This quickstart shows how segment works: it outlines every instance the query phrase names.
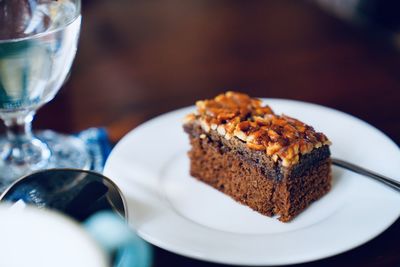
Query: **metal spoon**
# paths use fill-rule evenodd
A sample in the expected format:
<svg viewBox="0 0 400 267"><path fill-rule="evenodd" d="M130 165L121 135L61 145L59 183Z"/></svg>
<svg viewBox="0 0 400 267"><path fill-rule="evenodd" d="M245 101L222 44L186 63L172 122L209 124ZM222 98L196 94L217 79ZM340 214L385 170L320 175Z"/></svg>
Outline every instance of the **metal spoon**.
<svg viewBox="0 0 400 267"><path fill-rule="evenodd" d="M364 168L361 167L337 158L332 158L332 164L343 168L352 171L356 173L370 177L391 187L396 190L400 192L400 182L397 181L393 179Z"/></svg>
<svg viewBox="0 0 400 267"><path fill-rule="evenodd" d="M98 173L86 170L70 169L50 169L36 172L23 177L11 184L0 196L0 200L13 203L18 202L34 205L41 208L48 208L57 210L74 218L79 221L83 221L95 213L101 210L110 210L126 219L128 215L127 212L126 202L120 190L115 183L108 178Z"/></svg>

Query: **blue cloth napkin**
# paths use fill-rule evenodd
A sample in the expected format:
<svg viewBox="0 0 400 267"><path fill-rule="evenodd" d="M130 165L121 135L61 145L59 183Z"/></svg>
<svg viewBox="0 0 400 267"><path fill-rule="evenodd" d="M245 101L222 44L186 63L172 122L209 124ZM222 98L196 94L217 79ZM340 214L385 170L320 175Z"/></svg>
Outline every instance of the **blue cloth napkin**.
<svg viewBox="0 0 400 267"><path fill-rule="evenodd" d="M89 128L74 135L79 138L86 144L88 152L91 158L92 162L90 169L101 173L104 167L107 158L111 151L112 147L108 137L107 131L103 128Z"/></svg>
<svg viewBox="0 0 400 267"><path fill-rule="evenodd" d="M102 172L105 162L111 151L112 147L108 137L107 131L103 128L90 128L76 134L76 136L82 140L87 146L88 152L92 160L91 170L99 172ZM128 246L129 249L125 250L121 252L120 258L114 267L120 267L127 266L133 262L135 262L135 267L147 267L152 265L153 259L153 252L152 248L148 243L137 237L134 241L133 245Z"/></svg>

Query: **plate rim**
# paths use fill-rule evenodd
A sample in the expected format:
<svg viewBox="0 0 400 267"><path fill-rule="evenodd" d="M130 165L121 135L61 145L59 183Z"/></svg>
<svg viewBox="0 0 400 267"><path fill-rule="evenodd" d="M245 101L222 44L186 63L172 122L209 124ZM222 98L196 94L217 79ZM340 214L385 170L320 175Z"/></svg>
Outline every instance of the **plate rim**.
<svg viewBox="0 0 400 267"><path fill-rule="evenodd" d="M330 257L346 252L362 245L370 241L378 236L388 229L390 226L398 220L400 216L400 211L399 214L384 227L361 242L347 246L341 246L341 248L332 253L332 252L323 253L317 256L319 257L311 256L300 261L298 260L287 260L281 263L277 262L272 262L268 263L267 261L257 263L245 261L240 262L214 258L211 259L204 255L201 255L186 248L182 249L175 246L171 246L160 240L144 232L139 229L138 234L145 240L154 245L174 253L199 260L216 263L236 265L249 265L253 266L270 265L280 265L296 264L315 261ZM270 100L278 102L294 103L304 105L309 105L326 110L330 112L334 112L353 120L367 127L377 133L389 142L391 146L400 147L386 133L369 123L351 114L346 113L340 110L315 103L292 99L276 98L261 98L265 104ZM137 132L162 119L170 116L176 113L182 113L186 111L194 110L195 106L192 105L183 107L160 114L142 123L127 133L115 146L112 150L105 164L104 171L107 174L109 168L110 160L119 148L118 147L123 145L128 140ZM188 218L177 213L181 217L193 224ZM217 231L217 229L212 229Z"/></svg>

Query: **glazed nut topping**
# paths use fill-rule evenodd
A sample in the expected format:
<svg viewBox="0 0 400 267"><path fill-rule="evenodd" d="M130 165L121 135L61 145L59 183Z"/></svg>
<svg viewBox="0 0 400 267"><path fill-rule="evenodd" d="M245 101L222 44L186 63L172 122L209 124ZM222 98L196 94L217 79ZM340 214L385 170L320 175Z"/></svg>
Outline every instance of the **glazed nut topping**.
<svg viewBox="0 0 400 267"><path fill-rule="evenodd" d="M196 101L197 113L187 115L185 119L185 123L195 122L199 124L205 132L216 131L219 135L223 136L228 140L235 137L245 143L250 149L263 151L276 162L280 160L285 168L295 164L299 162L299 156L309 153L315 148L331 144L325 135L316 131L310 126L305 124L298 120L285 115L276 115L268 105L262 105L262 100L251 98L245 94L230 91L219 95L213 99L200 101Z"/></svg>

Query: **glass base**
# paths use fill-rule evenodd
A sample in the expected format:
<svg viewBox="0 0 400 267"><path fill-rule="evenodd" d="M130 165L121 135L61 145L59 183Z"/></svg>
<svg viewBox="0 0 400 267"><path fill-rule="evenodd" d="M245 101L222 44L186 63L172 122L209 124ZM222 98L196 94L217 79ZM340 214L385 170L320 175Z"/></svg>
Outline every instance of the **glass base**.
<svg viewBox="0 0 400 267"><path fill-rule="evenodd" d="M35 133L35 137L48 147L50 154L46 156L39 162L25 162L23 165L19 162L6 162L6 160L0 161L0 192L2 190L14 181L23 176L38 170L56 168L65 168L88 169L90 168L91 162L90 157L86 149L85 143L78 138L68 135L59 134L49 130L39 132ZM10 145L7 141L6 137L0 137L0 156L3 152L8 150Z"/></svg>

